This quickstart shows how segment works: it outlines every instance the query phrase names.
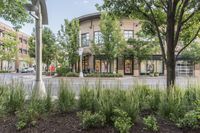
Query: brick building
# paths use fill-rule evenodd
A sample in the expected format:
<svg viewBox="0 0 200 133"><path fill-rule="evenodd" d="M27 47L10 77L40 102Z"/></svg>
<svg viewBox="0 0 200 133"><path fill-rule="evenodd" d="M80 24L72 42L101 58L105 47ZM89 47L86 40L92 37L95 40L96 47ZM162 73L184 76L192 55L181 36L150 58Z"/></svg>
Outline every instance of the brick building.
<svg viewBox="0 0 200 133"><path fill-rule="evenodd" d="M4 33L7 32L16 32L16 36L19 42L19 44L17 46L18 51L16 57L13 58L11 62L7 63L9 62L5 60L1 60L0 66L0 70L5 70L16 71L18 69L20 71L23 69L21 68L28 67L29 65L29 58L30 60L28 53L28 47L29 47L28 43L29 35L28 35L24 33L19 31L20 32L17 32L11 27L1 22L0 23L0 38L3 38L4 37Z"/></svg>
<svg viewBox="0 0 200 133"><path fill-rule="evenodd" d="M83 54L82 67L84 72L90 71L95 72L107 72L109 68L109 63L103 57L97 57L91 52L92 41L95 41L95 44L98 44L101 40L101 34L99 25L100 23L100 13L92 13L94 14L90 14L82 16L78 18L80 22L81 40L81 47L83 47ZM116 69L116 72L121 73L125 75L132 75L136 76L148 74L152 72L156 72L160 74L161 75L165 75L166 71L165 67L161 54L157 53L159 54L152 55L150 59L139 62L133 58L124 58L120 57L113 61L111 66L112 66L111 71L113 72L114 69ZM180 58L179 58L177 62L176 69L176 74L182 76L200 76L200 69L199 64L193 64L192 61ZM140 29L139 21L126 18L122 18L120 21L120 26L126 40L130 38L136 37L136 34ZM79 67L80 63L77 63L77 70ZM115 65L112 64L116 63ZM113 67L116 66L116 68Z"/></svg>

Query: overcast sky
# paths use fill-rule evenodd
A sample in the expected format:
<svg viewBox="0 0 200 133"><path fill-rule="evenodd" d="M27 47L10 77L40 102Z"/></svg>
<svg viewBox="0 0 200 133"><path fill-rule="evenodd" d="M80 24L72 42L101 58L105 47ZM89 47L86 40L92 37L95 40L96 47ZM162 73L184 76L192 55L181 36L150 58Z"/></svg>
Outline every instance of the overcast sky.
<svg viewBox="0 0 200 133"><path fill-rule="evenodd" d="M64 19L68 19L70 20L76 17L78 17L87 14L97 12L95 5L97 3L102 4L103 2L103 0L47 0L48 15L49 19L49 23L48 27L50 27L56 35L58 33L56 32L60 29L61 25L62 24L64 23ZM20 30L30 35L34 26L34 24L27 24ZM0 18L0 21L12 26L9 22L7 22Z"/></svg>

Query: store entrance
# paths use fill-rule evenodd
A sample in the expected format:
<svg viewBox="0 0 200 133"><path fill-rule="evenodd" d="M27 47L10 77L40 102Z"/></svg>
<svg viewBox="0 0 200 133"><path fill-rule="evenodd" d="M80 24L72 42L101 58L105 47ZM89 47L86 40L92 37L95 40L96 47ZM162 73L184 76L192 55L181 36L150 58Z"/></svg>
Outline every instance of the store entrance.
<svg viewBox="0 0 200 133"><path fill-rule="evenodd" d="M124 75L133 75L133 59L125 59L124 62Z"/></svg>

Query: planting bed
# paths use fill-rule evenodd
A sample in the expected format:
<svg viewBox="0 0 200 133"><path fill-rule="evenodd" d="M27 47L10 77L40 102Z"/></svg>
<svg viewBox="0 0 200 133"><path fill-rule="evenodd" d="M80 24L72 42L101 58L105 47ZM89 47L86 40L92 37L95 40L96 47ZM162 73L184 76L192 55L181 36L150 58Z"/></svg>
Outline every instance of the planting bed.
<svg viewBox="0 0 200 133"><path fill-rule="evenodd" d="M1 118L0 121L0 133L77 133L81 132L86 133L117 133L117 131L111 126L107 126L100 128L93 128L85 130L80 125L80 120L76 112L72 112L74 113L60 114L51 114L51 115L47 117L43 117L43 118L39 120L35 126L30 126L30 125L26 128L22 130L17 130L15 125L17 120L15 116L11 116L6 118ZM169 121L167 121L161 118L157 118L159 127L159 132L162 133L199 133L200 129L193 130L187 129L180 129L178 128L173 124ZM143 124L141 120L137 120L133 127L131 129L131 133L151 133L151 131L145 130Z"/></svg>

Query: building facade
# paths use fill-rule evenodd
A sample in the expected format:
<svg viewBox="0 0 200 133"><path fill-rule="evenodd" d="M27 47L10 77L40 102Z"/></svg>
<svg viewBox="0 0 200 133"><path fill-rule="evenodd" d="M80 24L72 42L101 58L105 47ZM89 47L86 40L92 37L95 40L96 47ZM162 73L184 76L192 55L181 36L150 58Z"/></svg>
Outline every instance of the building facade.
<svg viewBox="0 0 200 133"><path fill-rule="evenodd" d="M9 62L5 60L0 60L1 64L0 62L0 70L4 70L15 71L19 70L20 71L24 68L29 66L30 56L29 58L28 51L29 46L28 43L29 35L28 35L24 33L19 31L19 32L16 31L11 27L1 22L0 23L0 38L3 38L5 33L8 32L15 32L16 34L17 39L19 43L18 45L17 43L17 47L18 51L15 57L13 57L12 61Z"/></svg>
<svg viewBox="0 0 200 133"><path fill-rule="evenodd" d="M83 58L81 63L83 70L83 72L87 73L88 72L113 72L115 71L124 75L131 75L136 76L143 75L147 75L151 73L157 73L160 75L166 75L166 70L163 59L162 60L162 55L158 53L154 55L150 56L151 57L147 60L140 61L136 60L132 57L119 57L114 61L112 62L111 66L112 66L110 71L109 67L110 69L109 63L105 60L103 56L95 56L91 49L92 45L92 42L95 42L95 44L102 44L103 41L101 36L100 27L100 13L92 13L94 14L90 14L82 16L78 18L80 22L81 40L81 46L83 49ZM200 66L199 64L195 64L191 61L186 59L179 58L176 65L176 75L179 76L200 76ZM126 18L124 18L120 20L120 27L124 36L125 40L127 40L131 38L137 37L136 34L140 29L141 28L138 20L133 20ZM80 61L75 68L79 69Z"/></svg>

